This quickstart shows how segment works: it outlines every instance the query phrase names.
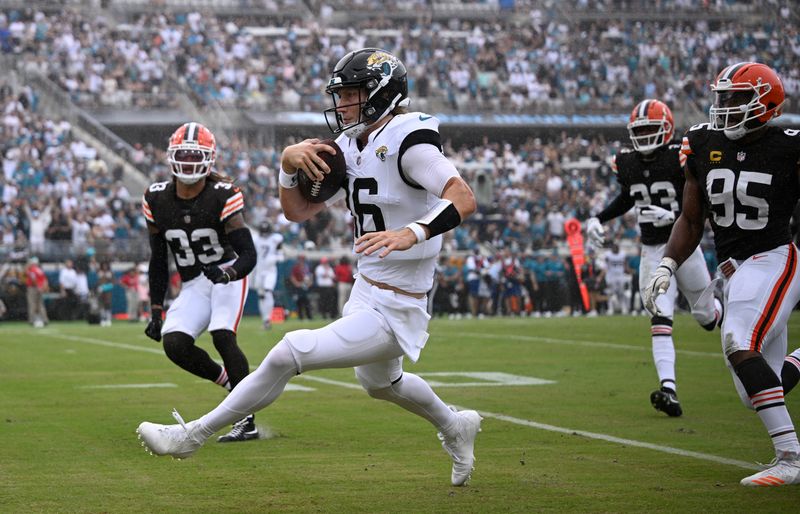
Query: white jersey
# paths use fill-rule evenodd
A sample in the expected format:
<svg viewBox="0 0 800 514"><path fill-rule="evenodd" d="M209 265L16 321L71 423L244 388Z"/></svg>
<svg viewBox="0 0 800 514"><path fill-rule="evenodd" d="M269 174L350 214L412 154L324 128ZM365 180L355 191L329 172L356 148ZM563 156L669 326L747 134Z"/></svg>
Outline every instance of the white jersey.
<svg viewBox="0 0 800 514"><path fill-rule="evenodd" d="M257 288L263 288L269 290L273 290L276 284L277 278L277 263L283 261L284 257L281 248L284 239L282 235L278 233L274 233L264 236L258 233L254 233L253 238L257 254L256 279L253 285Z"/></svg>
<svg viewBox="0 0 800 514"><path fill-rule="evenodd" d="M395 116L384 127L369 135L369 140L363 150L359 151L356 141L341 134L336 141L343 151L347 166L345 199L354 219L355 239L368 232L399 229L421 218L438 202L438 197L412 182L404 175L398 164L404 151L415 143L430 143L439 146L438 119L426 114L415 112ZM403 251L395 251L382 259L378 257L379 251L368 256L358 253L357 271L372 280L386 283L410 292L421 293L429 291L432 287L436 261L442 246L442 237L439 235Z"/></svg>
<svg viewBox="0 0 800 514"><path fill-rule="evenodd" d="M605 255L606 265L606 281L611 280L620 279L625 276L626 266L625 266L627 258L626 254L621 251L614 253L610 251Z"/></svg>

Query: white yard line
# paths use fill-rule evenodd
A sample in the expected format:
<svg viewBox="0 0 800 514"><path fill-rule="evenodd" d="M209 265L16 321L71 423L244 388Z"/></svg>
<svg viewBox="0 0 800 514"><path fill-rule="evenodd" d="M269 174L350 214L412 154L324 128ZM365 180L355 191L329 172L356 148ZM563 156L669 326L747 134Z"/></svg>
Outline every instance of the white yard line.
<svg viewBox="0 0 800 514"><path fill-rule="evenodd" d="M152 383L148 384L117 384L95 385L80 386L78 389L136 389L159 388L177 388L178 386L172 383Z"/></svg>
<svg viewBox="0 0 800 514"><path fill-rule="evenodd" d="M651 352L651 347L647 346L625 345L616 343L578 340L546 337L518 335L500 335L485 333L463 332L449 334L458 337L473 338L497 341L526 341L538 343L561 345L570 345L623 350L631 350ZM710 352L704 352L676 349L676 353L686 355L717 358L723 359L721 349L718 353Z"/></svg>
<svg viewBox="0 0 800 514"><path fill-rule="evenodd" d="M486 411L478 411L483 417L490 418L532 428L571 435L575 435L622 445L648 449L665 453L739 467L750 470L758 470L763 469L757 464L708 454L612 436L605 434L565 428ZM56 338L121 349L151 353L162 355L162 349L151 348L90 338L60 334L48 330L41 331L41 335ZM524 340L554 344L569 344L631 350L650 350L648 348L610 343L582 341L531 336L503 336L501 339ZM303 379L350 389L362 389L360 385L326 378L307 375L299 375ZM494 339L501 337L488 334L462 333L456 333L457 336L466 337ZM678 353L702 356L720 357L720 355L708 352L695 352L678 350ZM168 387L163 385L159 387Z"/></svg>
<svg viewBox="0 0 800 514"><path fill-rule="evenodd" d="M567 428L527 420L501 414L483 411L478 411L481 416L537 429L589 438L623 445L648 449L665 453L739 467L750 470L762 470L762 467L754 463L721 457L715 455L692 451L617 437L605 434ZM457 407L460 411L463 407Z"/></svg>

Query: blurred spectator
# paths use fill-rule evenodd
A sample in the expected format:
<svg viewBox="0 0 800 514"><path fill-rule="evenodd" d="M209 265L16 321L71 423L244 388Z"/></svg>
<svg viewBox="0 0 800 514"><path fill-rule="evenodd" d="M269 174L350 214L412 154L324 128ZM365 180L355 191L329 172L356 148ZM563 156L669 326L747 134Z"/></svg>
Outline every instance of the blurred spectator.
<svg viewBox="0 0 800 514"><path fill-rule="evenodd" d="M304 255L300 254L292 268L290 273L289 280L299 319L306 319L311 320L313 317L309 295L311 286L313 283L313 277Z"/></svg>
<svg viewBox="0 0 800 514"><path fill-rule="evenodd" d="M115 280L109 261L101 262L97 271L97 280L96 291L100 312L100 325L105 327L112 325L112 293Z"/></svg>
<svg viewBox="0 0 800 514"><path fill-rule="evenodd" d="M338 317L338 307L336 283L335 284L336 274L327 257L322 257L314 270L315 282L318 294L318 310L324 318L334 319Z"/></svg>
<svg viewBox="0 0 800 514"><path fill-rule="evenodd" d="M341 257L334 269L337 292L337 302L338 312L340 316L343 311L344 305L349 297L353 283L353 270L348 257Z"/></svg>
<svg viewBox="0 0 800 514"><path fill-rule="evenodd" d="M37 257L33 256L28 259L28 263L25 271L26 277L25 281L27 301L28 320L31 325L37 328L45 327L49 322L44 302L44 295L48 290L48 282L45 274L40 265Z"/></svg>
<svg viewBox="0 0 800 514"><path fill-rule="evenodd" d="M64 319L69 320L77 320L80 313L80 302L78 294L78 274L71 259L66 259L59 272L58 279L60 295L59 307L59 312L63 312Z"/></svg>
<svg viewBox="0 0 800 514"><path fill-rule="evenodd" d="M120 284L123 288L125 292L126 302L127 319L130 321L138 321L139 317L139 294L138 287L139 281L137 265L133 265L120 279Z"/></svg>

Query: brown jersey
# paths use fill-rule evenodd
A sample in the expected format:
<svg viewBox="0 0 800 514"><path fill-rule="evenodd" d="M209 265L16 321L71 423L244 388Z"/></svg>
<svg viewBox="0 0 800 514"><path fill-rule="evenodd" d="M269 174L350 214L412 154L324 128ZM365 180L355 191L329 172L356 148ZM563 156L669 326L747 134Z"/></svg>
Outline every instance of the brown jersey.
<svg viewBox="0 0 800 514"><path fill-rule="evenodd" d="M769 126L761 138L747 143L729 140L722 131L711 131L706 123L690 127L684 136L681 151L686 160L688 170L699 182L714 233L717 256L720 261L730 258L743 259L788 243L792 240L790 226L790 219L800 194L800 184L798 180L798 165L800 161L800 131Z"/></svg>
<svg viewBox="0 0 800 514"><path fill-rule="evenodd" d="M679 155L680 145L676 143L670 143L657 149L648 156L624 147L612 161L612 168L621 187L621 197L626 201L623 205L628 209L634 205L639 206L653 205L672 211L677 218L679 214L685 180ZM669 238L673 224L657 228L652 222L640 222L641 240L643 244L654 245L666 243ZM605 217L597 216L602 222Z"/></svg>
<svg viewBox="0 0 800 514"><path fill-rule="evenodd" d="M230 217L244 209L244 197L239 188L230 183L207 180L204 189L193 199L182 199L177 196L174 181L153 183L144 194L142 209L148 224L154 225L165 238L173 254L181 279L185 282L198 276L203 266L225 262L237 258L223 227Z"/></svg>

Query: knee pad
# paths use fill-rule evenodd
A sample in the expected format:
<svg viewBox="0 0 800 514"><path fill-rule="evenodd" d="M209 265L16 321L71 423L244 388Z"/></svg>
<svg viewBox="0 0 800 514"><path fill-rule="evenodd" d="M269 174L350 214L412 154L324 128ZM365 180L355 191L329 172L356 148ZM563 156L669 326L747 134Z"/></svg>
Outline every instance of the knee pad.
<svg viewBox="0 0 800 514"><path fill-rule="evenodd" d="M194 346L194 339L188 334L181 332L171 332L164 335L163 340L163 345L165 353L173 362L179 363L185 360L187 353L192 346Z"/></svg>
<svg viewBox="0 0 800 514"><path fill-rule="evenodd" d="M294 370L295 374L300 375L300 367L294 356L294 352L286 338L282 339L272 348L253 374L258 374L266 371L267 373L274 372L276 369L281 370Z"/></svg>

